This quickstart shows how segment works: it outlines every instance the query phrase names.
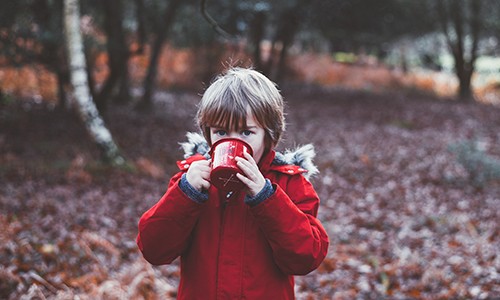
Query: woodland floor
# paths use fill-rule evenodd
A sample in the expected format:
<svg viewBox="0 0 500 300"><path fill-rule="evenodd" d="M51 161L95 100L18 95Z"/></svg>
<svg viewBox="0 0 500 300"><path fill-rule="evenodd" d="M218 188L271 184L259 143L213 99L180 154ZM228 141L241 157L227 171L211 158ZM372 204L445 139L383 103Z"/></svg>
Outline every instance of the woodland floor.
<svg viewBox="0 0 500 300"><path fill-rule="evenodd" d="M319 217L330 235L331 245L327 259L317 270L304 277L296 277L297 299L500 299L500 239L499 235L500 177L483 178L480 173L489 168L498 174L500 167L500 108L481 104L463 104L412 93L398 92L376 94L335 89L284 87L287 110L288 132L279 149L312 142L317 150L316 162L321 174L312 180L322 200ZM99 153L89 139L75 115L52 112L43 105L24 101L0 107L0 299L10 299L155 299L175 298L179 275L178 265L152 267L142 259L135 243L138 217L162 196L169 176L176 171L175 161L183 157L178 142L185 141L185 132L195 130L192 120L199 97L196 93L163 92L157 94L154 111L148 114L135 112L130 106L113 106L106 116L107 124L130 163L128 168L113 169L98 162ZM469 151L475 165L486 164L472 174L458 162L459 155L451 149L464 149L473 142L477 147Z"/></svg>

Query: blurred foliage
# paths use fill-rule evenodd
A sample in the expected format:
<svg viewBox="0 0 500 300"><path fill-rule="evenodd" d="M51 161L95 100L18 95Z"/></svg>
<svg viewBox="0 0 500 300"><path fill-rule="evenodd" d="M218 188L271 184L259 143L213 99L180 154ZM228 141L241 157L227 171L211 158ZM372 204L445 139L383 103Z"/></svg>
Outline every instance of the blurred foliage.
<svg viewBox="0 0 500 300"><path fill-rule="evenodd" d="M488 154L483 148L480 142L476 141L467 140L462 142L451 145L450 150L457 155L457 160L465 169L469 174L470 178L475 185L481 187L485 186L489 181L500 180L500 159L499 159Z"/></svg>
<svg viewBox="0 0 500 300"><path fill-rule="evenodd" d="M330 50L356 52L362 47L377 49L403 36L416 36L436 30L436 0L419 1L403 0L387 0L371 1L361 0L303 1L299 0L289 1L273 1L251 0L242 1L214 0L207 2L207 10L223 29L236 37L246 38L249 33L252 19L256 12L262 12L267 15L267 20L265 38L271 39L278 29L281 16L285 11L299 7L301 42L307 44L314 44L320 38L329 44ZM43 45L49 42L61 42L60 10L62 0L21 0L4 2L0 4L1 53L12 62L21 62L20 56L31 57L17 38L34 40ZM173 29L172 41L177 45L187 47L209 44L218 38L209 25L200 15L200 1L190 0L185 3L178 13ZM151 33L161 22L162 14L169 1L149 0L122 0L125 19L124 26L131 35L136 34L138 28L137 3L142 2L145 9L145 24L146 32ZM485 35L499 36L500 22L498 18L500 10L500 2L492 0L481 0L486 8L482 13L483 25ZM104 25L104 13L101 1L95 0L82 1L82 14L91 17L92 25L101 29Z"/></svg>
<svg viewBox="0 0 500 300"><path fill-rule="evenodd" d="M302 10L298 12L304 25L303 30L312 32L317 31L333 43L340 42L347 44L374 44L403 33L408 33L410 29L416 32L415 27L429 29L428 25L413 25L412 18L407 18L410 13L417 19L424 8L411 1L384 0L375 2L358 0L354 1L314 1L306 3L299 1L239 1L219 0L208 2L208 11L223 29L236 37L244 37L248 34L250 23L254 13L258 11L266 13L268 20L265 37L271 39L278 27L279 18L282 13L301 5ZM33 55L25 43L20 43L19 39L35 41L41 45L61 41L60 11L61 1L37 0L23 0L3 2L0 10L1 50L10 62L20 62ZM198 1L190 0L179 12L174 26L172 39L175 44L187 47L212 43L217 37L208 24L201 16ZM144 0L146 32L152 32L161 22L162 13L168 2L164 1ZM104 16L101 1L91 0L82 2L82 15L91 16L92 25L102 29ZM126 21L124 25L132 35L137 30L136 9L136 1L123 0Z"/></svg>
<svg viewBox="0 0 500 300"><path fill-rule="evenodd" d="M229 40L217 34L200 13L200 0L183 1L178 9L168 35L168 43L175 47L188 48L209 53L200 55L208 61L217 61L218 55L211 48L222 48L221 44L243 46L247 53L254 53L253 64L274 79L282 76L281 72L289 71L285 56L288 49L333 53L350 53L346 56L338 55L332 58L348 59L350 63L354 55L371 55L384 60L394 48L401 48L399 41L413 41L422 36L442 35L437 10L437 0L416 1L406 0L381 0L377 1L355 0L306 1L302 0L284 1L246 0L242 1L216 0L206 1L207 11L220 27L232 35ZM67 80L67 69L62 41L62 0L21 0L17 1L1 1L0 6L0 67L40 64L58 76L60 100ZM142 51L153 42L162 23L165 11L171 1L149 0L120 0L124 17L122 24L129 47L130 59L134 59L134 54L147 53ZM98 0L82 1L82 22L90 70L110 40L105 34L106 15L103 2ZM480 55L498 55L500 35L500 1L490 0L479 0L485 9L481 10L481 28ZM441 68L435 42L417 48L423 52L420 62L427 63L426 67ZM272 55L279 56L274 59L257 52L257 45L269 47ZM206 79L214 68L208 66L202 74L202 82ZM447 0L446 3L456 1L468 4L467 0ZM467 31L465 45L471 45ZM400 62L407 58L407 54L401 54Z"/></svg>
<svg viewBox="0 0 500 300"><path fill-rule="evenodd" d="M383 45L405 35L418 35L433 30L433 23L428 20L425 3L419 1L395 0L366 1L361 0L338 0L334 1L314 1L307 19L311 29L319 30L326 39L331 43L331 47L339 51L357 52L360 47L372 48L379 50Z"/></svg>
<svg viewBox="0 0 500 300"><path fill-rule="evenodd" d="M0 9L0 55L2 55L2 62L14 65L30 64L36 62L41 62L54 69L57 62L58 53L57 49L62 40L62 0L50 1L36 1L22 0L20 1L2 1Z"/></svg>

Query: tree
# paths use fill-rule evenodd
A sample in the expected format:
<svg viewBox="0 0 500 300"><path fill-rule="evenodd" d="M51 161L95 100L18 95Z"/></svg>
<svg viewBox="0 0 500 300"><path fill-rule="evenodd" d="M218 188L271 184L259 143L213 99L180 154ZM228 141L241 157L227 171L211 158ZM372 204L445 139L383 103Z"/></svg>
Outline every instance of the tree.
<svg viewBox="0 0 500 300"><path fill-rule="evenodd" d="M80 28L80 23L79 0L64 0L64 17L65 39L68 55L71 82L73 89L73 94L76 101L76 107L82 120L93 139L103 152L105 159L113 165L123 165L125 162L112 138L111 134L105 125L92 99L87 82L87 72L85 68L85 57L83 49L83 43Z"/></svg>
<svg viewBox="0 0 500 300"><path fill-rule="evenodd" d="M102 2L105 14L104 27L107 38L106 46L108 56L109 74L96 98L96 102L101 112L106 109L108 100L113 94L113 90L118 86L117 102L124 103L130 101L128 62L130 52L126 42L126 35L123 26L123 6L122 0L106 0Z"/></svg>
<svg viewBox="0 0 500 300"><path fill-rule="evenodd" d="M152 46L148 69L143 85L144 93L141 101L138 103L137 108L142 110L146 110L150 108L152 104L152 96L156 79L158 66L157 67L163 45L167 37L167 35L172 24L177 10L183 1L181 0L170 0L165 10L162 18L162 22L158 22L155 27L155 39Z"/></svg>
<svg viewBox="0 0 500 300"><path fill-rule="evenodd" d="M286 61L288 50L292 45L295 37L300 27L301 18L301 13L303 9L304 1L297 1L295 5L284 10L281 14L278 22L278 26L273 43L273 49L271 49L272 53L274 52L274 46L280 41L281 47L278 57L278 61L275 76L272 77L276 82L281 83L285 75ZM269 65L267 69L270 74L271 72L273 59L271 57Z"/></svg>
<svg viewBox="0 0 500 300"><path fill-rule="evenodd" d="M476 70L475 65L477 58L481 55L498 55L498 50L491 50L491 47L481 47L481 42L493 39L500 40L500 22L498 17L500 12L500 1L494 0L445 0L441 1L434 0L430 1L429 11L436 11L434 17L438 26L438 30L442 32L453 57L455 66L454 70L459 82L458 99L468 102L473 101L473 92L471 82L473 75Z"/></svg>
<svg viewBox="0 0 500 300"><path fill-rule="evenodd" d="M254 12L251 20L249 26L250 26L249 35L249 40L253 45L253 57L255 68L256 70L263 71L263 61L261 49L261 44L264 38L265 30L265 26L267 18L265 11L261 9L259 9Z"/></svg>
<svg viewBox="0 0 500 300"><path fill-rule="evenodd" d="M459 98L463 101L472 101L473 97L471 85L471 81L475 62L478 56L478 46L480 37L482 1L476 0L444 0L442 1L437 1L437 8L442 32L443 32L454 59L455 65L455 72L459 82ZM466 42L470 38L470 45Z"/></svg>

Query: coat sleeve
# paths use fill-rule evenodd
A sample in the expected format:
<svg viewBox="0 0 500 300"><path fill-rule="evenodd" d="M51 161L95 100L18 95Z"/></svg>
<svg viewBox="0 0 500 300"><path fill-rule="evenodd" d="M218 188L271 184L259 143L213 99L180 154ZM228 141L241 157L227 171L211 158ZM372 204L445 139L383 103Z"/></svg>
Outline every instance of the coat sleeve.
<svg viewBox="0 0 500 300"><path fill-rule="evenodd" d="M316 218L319 205L319 198L311 184L301 175L295 175L290 178L285 191L279 185L275 185L275 193L265 201L251 209L252 212L271 246L275 262L282 271L291 275L305 275L318 267L325 257L328 251L329 239L325 230L318 219Z"/></svg>
<svg viewBox="0 0 500 300"><path fill-rule="evenodd" d="M158 265L171 263L175 259L188 247L191 233L201 212L203 204L197 203L189 198L179 187L179 182L183 172L180 172L173 177L166 192L158 202L151 208L143 214L139 221L139 232L137 238L137 244L145 259L154 265Z"/></svg>

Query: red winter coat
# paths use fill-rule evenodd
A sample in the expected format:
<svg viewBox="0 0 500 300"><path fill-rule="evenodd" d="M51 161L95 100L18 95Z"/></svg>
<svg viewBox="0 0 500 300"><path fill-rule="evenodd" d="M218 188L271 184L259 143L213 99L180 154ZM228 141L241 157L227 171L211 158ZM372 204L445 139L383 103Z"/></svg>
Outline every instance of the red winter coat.
<svg viewBox="0 0 500 300"><path fill-rule="evenodd" d="M157 204L143 214L139 222L139 232L137 243L145 258L154 265L169 264L180 255L181 259L181 279L177 299L294 299L294 280L292 275L304 275L317 268L327 254L328 244L328 237L323 227L316 217L320 200L311 184L301 175L306 170L294 165L277 165L271 164L276 153L272 151L263 157L259 165L262 172L272 183L275 190L274 194L253 208L243 202L244 195L235 195L225 204L214 186L209 189L209 201L200 205L184 194L178 185L182 174L186 172L191 162L204 158L200 155L196 155L179 164L182 170L171 179L167 191Z"/></svg>

